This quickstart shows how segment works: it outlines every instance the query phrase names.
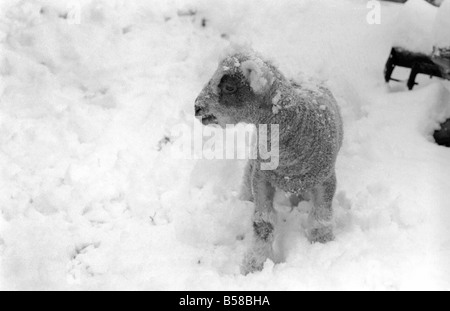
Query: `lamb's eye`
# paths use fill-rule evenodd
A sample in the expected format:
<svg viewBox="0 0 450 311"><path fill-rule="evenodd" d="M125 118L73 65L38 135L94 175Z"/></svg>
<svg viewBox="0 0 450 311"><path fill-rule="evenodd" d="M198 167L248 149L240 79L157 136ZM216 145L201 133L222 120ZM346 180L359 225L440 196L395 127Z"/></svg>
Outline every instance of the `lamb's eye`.
<svg viewBox="0 0 450 311"><path fill-rule="evenodd" d="M232 94L236 92L237 90L237 89L236 85L228 83L226 83L223 87L224 92L228 94Z"/></svg>

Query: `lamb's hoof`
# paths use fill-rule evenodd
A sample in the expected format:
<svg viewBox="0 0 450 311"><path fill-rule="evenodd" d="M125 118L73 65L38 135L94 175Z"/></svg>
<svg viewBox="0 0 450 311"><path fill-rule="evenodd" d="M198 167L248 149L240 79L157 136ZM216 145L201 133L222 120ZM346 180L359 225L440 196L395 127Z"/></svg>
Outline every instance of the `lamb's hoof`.
<svg viewBox="0 0 450 311"><path fill-rule="evenodd" d="M307 201L307 200L304 196L300 195L290 195L289 198L290 203L293 208L297 207L301 202Z"/></svg>
<svg viewBox="0 0 450 311"><path fill-rule="evenodd" d="M317 243L325 244L327 243L335 240L335 236L333 232L333 228L331 227L322 227L320 228L315 228L311 230L310 231L308 235L309 240L312 244Z"/></svg>
<svg viewBox="0 0 450 311"><path fill-rule="evenodd" d="M261 260L257 258L252 255L246 255L240 269L242 275L246 276L247 275L253 273L262 271L264 267L264 261Z"/></svg>

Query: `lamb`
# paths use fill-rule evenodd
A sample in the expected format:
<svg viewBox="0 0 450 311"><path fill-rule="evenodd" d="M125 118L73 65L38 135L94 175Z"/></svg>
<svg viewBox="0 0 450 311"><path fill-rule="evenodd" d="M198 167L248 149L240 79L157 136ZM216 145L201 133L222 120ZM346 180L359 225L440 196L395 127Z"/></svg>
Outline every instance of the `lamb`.
<svg viewBox="0 0 450 311"><path fill-rule="evenodd" d="M223 127L227 124L247 123L256 125L267 124L277 124L279 128L279 166L273 170L263 170L260 165L265 161L259 157L255 160L250 160L245 171L242 189L242 199L255 202L255 209L253 220L254 235L251 247L245 256L240 270L244 275L262 270L266 260L273 256L274 233L276 222L276 212L273 206L274 196L277 189L292 194L292 202L298 203L301 198L309 198L313 204L308 223L307 236L311 243L325 243L334 240L332 221L333 214L332 203L336 188L335 162L343 140L343 123L337 103L329 89L320 84L297 83L288 79L271 63L249 48L241 48L228 54L221 62L216 72L195 101L195 116L201 118L204 125L217 124Z"/></svg>

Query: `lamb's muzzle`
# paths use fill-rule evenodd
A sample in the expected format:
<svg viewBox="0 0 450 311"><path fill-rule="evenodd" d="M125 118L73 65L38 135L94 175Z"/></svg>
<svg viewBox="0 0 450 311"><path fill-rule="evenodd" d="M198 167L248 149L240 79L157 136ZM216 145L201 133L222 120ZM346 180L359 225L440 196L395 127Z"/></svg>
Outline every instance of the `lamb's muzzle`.
<svg viewBox="0 0 450 311"><path fill-rule="evenodd" d="M209 113L208 108L208 104L206 100L204 99L206 99L210 100L211 96L205 96L202 91L202 94L196 99L195 104L195 117L199 119L202 123L202 124L206 126L206 125L217 124L218 122L216 117L211 113Z"/></svg>

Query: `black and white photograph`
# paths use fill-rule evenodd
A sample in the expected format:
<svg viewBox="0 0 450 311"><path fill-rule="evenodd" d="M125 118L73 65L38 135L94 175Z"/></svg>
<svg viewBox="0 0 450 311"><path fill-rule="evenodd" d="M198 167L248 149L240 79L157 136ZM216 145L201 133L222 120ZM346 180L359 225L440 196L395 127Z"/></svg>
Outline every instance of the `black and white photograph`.
<svg viewBox="0 0 450 311"><path fill-rule="evenodd" d="M279 307L274 292L324 291L450 291L450 0L0 0L0 291L118 291L179 292L166 306L214 308L233 306Z"/></svg>

